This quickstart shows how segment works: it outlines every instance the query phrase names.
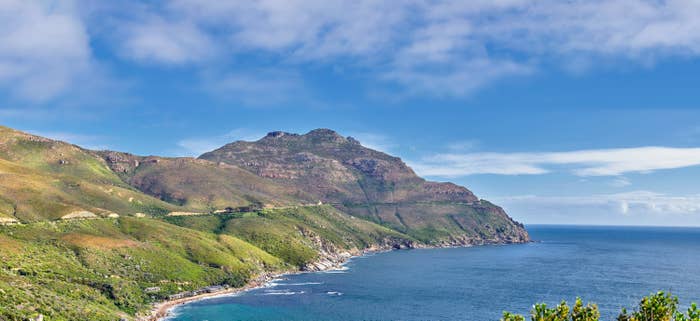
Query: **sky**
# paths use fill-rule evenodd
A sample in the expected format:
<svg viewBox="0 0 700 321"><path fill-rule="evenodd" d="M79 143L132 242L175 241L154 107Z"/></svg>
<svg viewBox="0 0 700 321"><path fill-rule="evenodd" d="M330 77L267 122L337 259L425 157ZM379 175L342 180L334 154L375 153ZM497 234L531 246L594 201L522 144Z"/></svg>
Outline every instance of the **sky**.
<svg viewBox="0 0 700 321"><path fill-rule="evenodd" d="M700 17L700 2L693 0L593 0L353 1L313 0L269 1L48 1L0 0L0 124L95 149L111 149L144 155L195 156L234 140L255 140L274 130L303 133L315 128L329 128L358 139L365 145L400 157L420 175L436 181L452 181L468 187L480 197L501 205L516 219L527 224L579 224L700 226Z"/></svg>

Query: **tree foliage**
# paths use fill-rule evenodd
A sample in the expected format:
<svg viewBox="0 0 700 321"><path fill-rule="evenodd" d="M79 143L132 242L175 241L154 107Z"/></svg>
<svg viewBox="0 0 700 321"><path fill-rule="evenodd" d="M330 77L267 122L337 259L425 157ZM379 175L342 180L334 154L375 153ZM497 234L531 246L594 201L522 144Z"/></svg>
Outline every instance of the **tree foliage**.
<svg viewBox="0 0 700 321"><path fill-rule="evenodd" d="M624 308L621 313L617 318L617 321L700 321L700 313L695 303L692 303L685 314L678 310L678 298L666 292L661 291L643 298L638 305L637 311L629 312Z"/></svg>
<svg viewBox="0 0 700 321"><path fill-rule="evenodd" d="M631 312L623 308L622 311L616 319L618 321L700 321L700 310L696 304L692 303L685 313L678 310L678 298L666 292L661 291L642 298L636 310ZM600 313L596 304L587 303L584 307L581 299L577 298L574 305L571 309L564 300L554 308L550 308L544 303L539 303L534 305L530 313L531 321L598 321L600 318ZM504 312L501 321L526 321L524 316L508 312Z"/></svg>

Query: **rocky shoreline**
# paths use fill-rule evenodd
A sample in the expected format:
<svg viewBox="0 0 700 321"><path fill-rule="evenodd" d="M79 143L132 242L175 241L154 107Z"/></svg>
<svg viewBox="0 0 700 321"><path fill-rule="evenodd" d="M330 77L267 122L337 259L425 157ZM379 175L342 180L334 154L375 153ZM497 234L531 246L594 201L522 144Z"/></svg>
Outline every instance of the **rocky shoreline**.
<svg viewBox="0 0 700 321"><path fill-rule="evenodd" d="M288 275L304 273L336 270L343 269L345 264L352 258L374 253L378 253L404 249L425 249L438 248L467 247L483 245L512 244L519 244L531 242L528 237L511 239L476 240L467 238L446 240L436 244L428 245L407 240L399 242L388 242L381 245L374 245L361 250L353 249L346 251L337 251L333 248L321 246L320 259L310 263L298 270L291 270L274 273L265 273L249 281L245 286L238 288L226 288L222 290L178 299L165 301L155 304L148 315L136 318L136 321L160 321L170 316L172 309L180 305L209 298L230 295L264 287L275 279Z"/></svg>

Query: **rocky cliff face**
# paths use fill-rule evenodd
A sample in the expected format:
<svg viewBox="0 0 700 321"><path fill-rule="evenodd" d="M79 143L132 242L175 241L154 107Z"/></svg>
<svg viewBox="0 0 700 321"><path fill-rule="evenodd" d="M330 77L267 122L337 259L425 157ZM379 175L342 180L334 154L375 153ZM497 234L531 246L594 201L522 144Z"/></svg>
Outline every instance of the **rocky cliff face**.
<svg viewBox="0 0 700 321"><path fill-rule="evenodd" d="M261 177L269 179L281 185L305 191L315 199L333 205L347 213L377 222L412 236L423 242L444 245L465 245L487 243L523 242L530 239L520 223L515 222L499 207L478 199L469 189L450 183L431 182L418 177L413 170L400 159L362 146L360 142L351 137L344 137L329 129L317 129L303 135L281 132L272 132L256 142L235 142L204 154L198 158L218 163L225 163L245 169Z"/></svg>

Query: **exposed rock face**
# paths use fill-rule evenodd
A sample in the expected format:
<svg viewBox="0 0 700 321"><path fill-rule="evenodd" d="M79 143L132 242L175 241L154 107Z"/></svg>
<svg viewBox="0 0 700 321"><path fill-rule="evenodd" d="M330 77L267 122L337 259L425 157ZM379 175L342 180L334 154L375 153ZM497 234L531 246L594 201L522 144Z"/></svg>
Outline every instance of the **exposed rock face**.
<svg viewBox="0 0 700 321"><path fill-rule="evenodd" d="M399 249L409 249L417 247L413 241L403 238L386 238L375 244L363 249L354 248L347 250L339 249L332 243L309 231L301 230L301 234L305 236L311 242L313 247L318 250L319 258L316 260L307 264L300 269L303 271L320 271L338 269L342 268L342 266L350 257L361 255L367 252L385 251Z"/></svg>
<svg viewBox="0 0 700 321"><path fill-rule="evenodd" d="M256 142L235 142L211 152L203 154L200 158L235 165L246 169L261 176L274 179L278 182L302 188L327 203L345 203L362 204L431 201L443 201L474 202L479 200L466 188L449 183L428 182L418 176L399 158L366 148L353 138L346 138L329 129L317 129L303 135L273 132Z"/></svg>
<svg viewBox="0 0 700 321"><path fill-rule="evenodd" d="M111 151L101 152L101 155L105 160L113 171L120 174L132 172L140 165L140 159L142 158L128 153L123 153Z"/></svg>
<svg viewBox="0 0 700 321"><path fill-rule="evenodd" d="M19 222L17 219L9 217L4 217L0 216L0 225L11 225L19 223Z"/></svg>
<svg viewBox="0 0 700 321"><path fill-rule="evenodd" d="M351 137L344 137L329 129L317 129L303 135L280 132L272 132L256 142L235 142L201 155L200 159L237 166L282 185L301 190L324 203L329 203L350 214L379 222L428 243L459 245L490 243L524 242L530 240L524 228L505 214L502 209L488 202L481 202L469 189L450 183L431 182L418 177L413 170L400 159L362 146L359 141Z"/></svg>

